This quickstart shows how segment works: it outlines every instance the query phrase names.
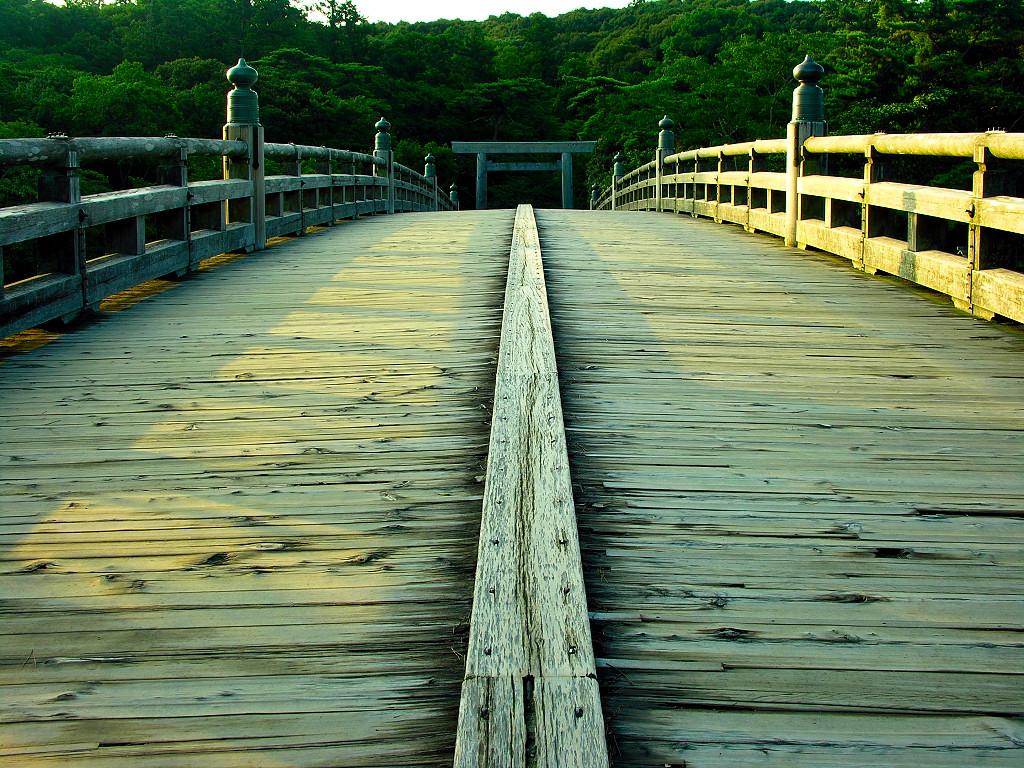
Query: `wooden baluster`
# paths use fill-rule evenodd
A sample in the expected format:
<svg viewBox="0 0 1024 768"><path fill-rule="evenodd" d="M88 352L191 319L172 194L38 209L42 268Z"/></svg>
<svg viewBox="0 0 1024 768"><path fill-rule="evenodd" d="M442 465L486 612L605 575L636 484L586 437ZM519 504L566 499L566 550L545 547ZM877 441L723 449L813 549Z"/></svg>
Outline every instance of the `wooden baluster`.
<svg viewBox="0 0 1024 768"><path fill-rule="evenodd" d="M747 191L746 195L747 205L747 210L746 221L743 228L750 233L755 229L751 226L751 211L754 207L754 195L755 189L753 185L753 175L761 169L762 165L762 156L757 154L752 148L748 151L747 162Z"/></svg>
<svg viewBox="0 0 1024 768"><path fill-rule="evenodd" d="M351 217L353 220L358 219L358 204L360 197L358 189L357 178L359 174L359 166L357 160L353 157L350 164L350 172L353 182L350 188L351 194L346 191L346 202L352 204L353 213Z"/></svg>
<svg viewBox="0 0 1024 768"><path fill-rule="evenodd" d="M87 256L85 246L84 227L87 221L82 210L79 215L79 226L71 230L36 239L34 245L39 274L53 272L75 276L79 282L75 294L80 296L60 318L68 323L89 306L87 299ZM79 174L79 153L69 145L64 157L56 165L45 170L39 180L39 202L44 201L79 205L81 201L81 188ZM51 137L69 143L69 138L62 134Z"/></svg>
<svg viewBox="0 0 1024 768"><path fill-rule="evenodd" d="M47 265L52 268L44 270L75 275L84 275L85 260L84 241L80 228L67 232L36 239L37 257L41 266ZM79 155L77 151L69 149L63 159L55 167L49 168L40 177L38 189L40 202L46 201L73 204L81 204L81 191L79 173ZM67 136L58 136L62 140L68 140Z"/></svg>
<svg viewBox="0 0 1024 768"><path fill-rule="evenodd" d="M977 165L972 182L972 200L966 210L970 219L968 227L968 258L970 265L968 295L972 298L968 307L954 298L954 305L990 321L996 313L975 304L975 298L980 271L998 268L1013 248L1005 242L1005 236L1000 230L983 228L978 222L977 213L980 201L985 198L1000 195L1013 194L1012 177L998 167L998 163L987 146L976 146L974 152L974 160Z"/></svg>
<svg viewBox="0 0 1024 768"><path fill-rule="evenodd" d="M146 236L145 231L145 216L137 216L109 223L107 228L108 242L108 247L113 253L127 255L141 255L145 253Z"/></svg>
<svg viewBox="0 0 1024 768"><path fill-rule="evenodd" d="M721 150L719 150L715 161L715 190L714 213L714 220L717 224L722 222L721 211L722 189L721 176L725 168L725 157Z"/></svg>
<svg viewBox="0 0 1024 768"><path fill-rule="evenodd" d="M865 253L867 246L867 240L874 235L879 226L878 219L885 215L879 212L873 212L869 203L871 198L870 185L884 180L885 172L885 165L880 154L872 144L865 149L864 181L863 201L861 207L861 246L859 259L851 261L853 267L873 275L878 271L873 267L868 266L865 261Z"/></svg>
<svg viewBox="0 0 1024 768"><path fill-rule="evenodd" d="M691 218L697 218L699 214L697 208L697 201L700 199L698 191L697 175L700 171L701 167L700 158L695 154L692 163L692 171L693 177L691 185L691 194L692 200L690 210Z"/></svg>
<svg viewBox="0 0 1024 768"><path fill-rule="evenodd" d="M673 213L679 214L680 198L679 179L678 181L680 163L678 157L677 157L675 161L673 173L675 177L675 180L672 185L673 195ZM685 184L683 190L685 195Z"/></svg>
<svg viewBox="0 0 1024 768"><path fill-rule="evenodd" d="M620 150L614 158L614 162L612 178L612 187L611 210L618 210L620 206L618 198L624 172L624 165L625 157Z"/></svg>
<svg viewBox="0 0 1024 768"><path fill-rule="evenodd" d="M302 172L302 159L300 147L293 144L296 153L293 158L283 163L283 174L298 178L298 190L285 192L283 198L282 215L298 214L297 223L297 228L290 233L294 236L299 237L305 235L305 228L303 212L304 208Z"/></svg>
<svg viewBox="0 0 1024 768"><path fill-rule="evenodd" d="M182 277L191 271L191 234L190 227L191 217L190 204L191 196L187 193L184 207L172 209L158 213L153 216L157 238L181 241L186 244L183 263L172 272L174 277ZM188 185L187 149L181 146L161 167L161 183L168 185L187 189ZM165 138L176 138L171 135Z"/></svg>
<svg viewBox="0 0 1024 768"><path fill-rule="evenodd" d="M330 154L330 150L325 150L324 155L317 158L315 168L315 173L328 176L330 180L326 187L319 187L313 190L315 206L319 215L320 208L328 207L331 211L330 220L321 223L322 226L333 226L335 221L334 212L334 199L333 176Z"/></svg>

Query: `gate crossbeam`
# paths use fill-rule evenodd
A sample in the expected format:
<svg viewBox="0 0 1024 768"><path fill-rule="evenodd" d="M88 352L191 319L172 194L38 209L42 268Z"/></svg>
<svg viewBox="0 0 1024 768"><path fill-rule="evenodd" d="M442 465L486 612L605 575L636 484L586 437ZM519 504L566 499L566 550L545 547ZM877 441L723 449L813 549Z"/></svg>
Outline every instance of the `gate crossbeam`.
<svg viewBox="0 0 1024 768"><path fill-rule="evenodd" d="M573 208L572 163L572 153L584 154L592 152L596 146L596 141L534 142L464 142L452 141L452 149L457 154L475 154L477 158L476 181L476 209L481 210L487 208L487 187L488 171L541 171L560 170L562 185L562 207L568 209ZM560 161L544 163L497 163L488 161L488 154L560 154Z"/></svg>

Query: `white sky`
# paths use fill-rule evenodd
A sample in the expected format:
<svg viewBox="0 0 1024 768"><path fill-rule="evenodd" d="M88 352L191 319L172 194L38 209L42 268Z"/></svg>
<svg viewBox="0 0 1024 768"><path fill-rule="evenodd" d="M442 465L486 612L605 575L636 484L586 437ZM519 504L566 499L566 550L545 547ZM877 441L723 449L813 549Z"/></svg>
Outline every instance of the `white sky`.
<svg viewBox="0 0 1024 768"><path fill-rule="evenodd" d="M597 8L604 7L621 8L627 6L630 0L355 0L356 8L370 21L381 21L395 23L399 21L429 21L440 19L486 20L489 16L510 12L525 16L538 11L550 17L580 8Z"/></svg>

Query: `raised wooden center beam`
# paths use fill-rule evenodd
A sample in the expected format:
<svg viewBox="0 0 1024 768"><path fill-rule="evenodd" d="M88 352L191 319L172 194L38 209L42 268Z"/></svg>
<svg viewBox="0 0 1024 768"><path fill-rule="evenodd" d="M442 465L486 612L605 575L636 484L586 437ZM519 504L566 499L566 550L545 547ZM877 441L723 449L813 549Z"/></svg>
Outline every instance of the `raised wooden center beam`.
<svg viewBox="0 0 1024 768"><path fill-rule="evenodd" d="M608 758L588 619L555 358L538 234L532 206L520 205L516 213L504 307L480 535L470 639L461 698L455 768L503 766L514 767L607 768Z"/></svg>

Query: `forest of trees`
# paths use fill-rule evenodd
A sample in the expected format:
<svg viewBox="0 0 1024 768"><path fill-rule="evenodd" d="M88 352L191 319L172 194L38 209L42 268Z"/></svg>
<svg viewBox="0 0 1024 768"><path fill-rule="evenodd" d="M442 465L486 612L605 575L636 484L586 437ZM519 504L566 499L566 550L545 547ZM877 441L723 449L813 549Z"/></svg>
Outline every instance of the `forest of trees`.
<svg viewBox="0 0 1024 768"><path fill-rule="evenodd" d="M463 191L473 188L470 160L457 161L447 146L451 140L598 140L598 148L576 182L607 181L612 156L622 148L632 165L650 160L661 115L675 119L679 149L783 135L790 112L793 66L808 52L825 66L826 113L832 133L939 131L1024 130L1024 0L636 0L626 9L577 10L554 18L505 14L482 22L366 23L351 2L266 0L69 0L61 7L38 0L0 0L0 138L42 136L54 130L77 136L140 135L219 136L224 119L225 71L242 54L259 72L258 90L267 139L370 151L376 118L385 114L393 124L398 161L419 169L428 150L439 156L438 171L445 184L456 176ZM558 206L558 184L539 184L535 175L502 174L491 187L491 205L503 206L522 201ZM30 199L35 183L25 169L13 169L0 177L0 205ZM87 189L122 183L110 174L86 176Z"/></svg>

